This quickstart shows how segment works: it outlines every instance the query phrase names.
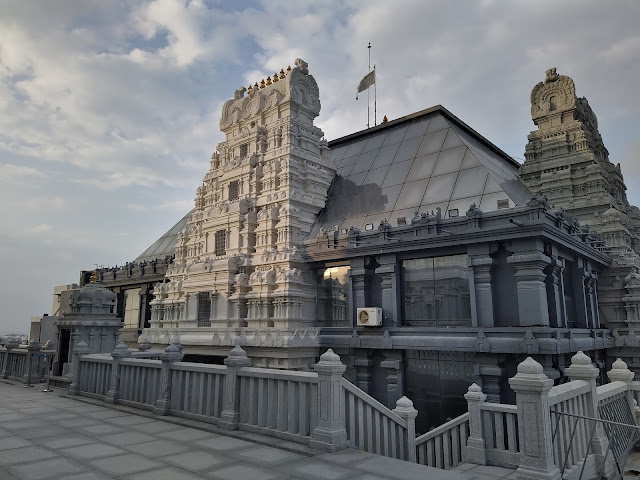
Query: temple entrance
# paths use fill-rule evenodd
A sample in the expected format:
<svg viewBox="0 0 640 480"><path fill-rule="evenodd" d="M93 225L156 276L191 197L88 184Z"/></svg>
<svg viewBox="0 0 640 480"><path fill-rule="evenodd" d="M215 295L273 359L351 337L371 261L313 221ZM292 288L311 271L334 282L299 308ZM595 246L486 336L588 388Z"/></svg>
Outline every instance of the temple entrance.
<svg viewBox="0 0 640 480"><path fill-rule="evenodd" d="M63 376L63 365L69 362L70 330L66 329L60 329L60 342L58 350L58 354L59 356L55 372L53 372L54 376Z"/></svg>

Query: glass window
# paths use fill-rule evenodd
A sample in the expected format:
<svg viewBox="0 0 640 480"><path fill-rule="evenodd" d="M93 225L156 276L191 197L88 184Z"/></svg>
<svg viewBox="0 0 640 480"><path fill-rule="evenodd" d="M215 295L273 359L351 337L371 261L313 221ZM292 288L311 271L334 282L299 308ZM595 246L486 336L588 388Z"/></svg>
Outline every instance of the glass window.
<svg viewBox="0 0 640 480"><path fill-rule="evenodd" d="M239 182L237 181L233 181L229 183L229 201L237 200L239 197Z"/></svg>
<svg viewBox="0 0 640 480"><path fill-rule="evenodd" d="M138 328L138 323L140 300L140 288L136 289L129 289L125 291L124 328Z"/></svg>
<svg viewBox="0 0 640 480"><path fill-rule="evenodd" d="M240 145L240 157L244 157L248 156L248 144L244 144Z"/></svg>
<svg viewBox="0 0 640 480"><path fill-rule="evenodd" d="M340 327L351 326L349 315L350 309L352 304L351 299L349 277L349 266L341 266L337 267L331 267L317 270L317 288L316 315L319 326Z"/></svg>
<svg viewBox="0 0 640 480"><path fill-rule="evenodd" d="M209 292L198 292L197 297L197 327L207 327L211 326L210 320L211 312L211 297Z"/></svg>
<svg viewBox="0 0 640 480"><path fill-rule="evenodd" d="M214 253L216 256L220 256L225 255L225 250L226 230L219 230L215 232L215 240Z"/></svg>
<svg viewBox="0 0 640 480"><path fill-rule="evenodd" d="M434 327L453 326L471 326L471 314L467 254L425 258L402 261L403 299L403 324L407 326L430 326Z"/></svg>

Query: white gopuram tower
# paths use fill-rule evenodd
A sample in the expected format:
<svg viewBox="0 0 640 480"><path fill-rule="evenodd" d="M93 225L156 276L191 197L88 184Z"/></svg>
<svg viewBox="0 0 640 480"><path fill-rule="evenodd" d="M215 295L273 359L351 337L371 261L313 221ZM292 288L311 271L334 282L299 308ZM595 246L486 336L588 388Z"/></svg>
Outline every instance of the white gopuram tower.
<svg viewBox="0 0 640 480"><path fill-rule="evenodd" d="M179 234L175 249L175 262L167 271L165 283L159 284L153 292L151 327L140 336L154 344L167 344L178 336L187 353L225 355L236 343L244 347L256 366L304 369L317 358L314 276L305 267L299 249L317 214L325 205L328 189L335 173L335 166L328 160L328 147L322 131L312 124L320 112L319 89L305 62L297 58L295 66L247 89L241 88L223 106L220 127L226 138L211 157L211 166L196 194L194 211L184 229Z"/></svg>

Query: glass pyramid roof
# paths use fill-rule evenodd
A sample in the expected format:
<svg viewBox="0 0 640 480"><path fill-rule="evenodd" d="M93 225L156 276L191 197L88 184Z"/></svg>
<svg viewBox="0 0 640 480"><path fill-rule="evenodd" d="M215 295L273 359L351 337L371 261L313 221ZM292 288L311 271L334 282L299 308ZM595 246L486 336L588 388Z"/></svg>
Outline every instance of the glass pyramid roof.
<svg viewBox="0 0 640 480"><path fill-rule="evenodd" d="M194 210L191 210L170 229L135 259L135 262L150 261L154 259L160 259L173 254L175 245L177 240L177 233L185 227L188 218Z"/></svg>
<svg viewBox="0 0 640 480"><path fill-rule="evenodd" d="M314 236L321 226L326 229L355 227L364 230L365 225L372 224L376 229L383 219L395 226L398 218L404 217L409 223L416 211L431 212L440 207L443 217L456 208L462 216L473 202L484 212L497 210L499 201L502 208L522 205L531 198L531 193L518 177L518 164L485 140L441 107L434 108L369 133L354 135L332 142L330 157L337 165L337 172L329 192L327 204L317 219L309 236Z"/></svg>

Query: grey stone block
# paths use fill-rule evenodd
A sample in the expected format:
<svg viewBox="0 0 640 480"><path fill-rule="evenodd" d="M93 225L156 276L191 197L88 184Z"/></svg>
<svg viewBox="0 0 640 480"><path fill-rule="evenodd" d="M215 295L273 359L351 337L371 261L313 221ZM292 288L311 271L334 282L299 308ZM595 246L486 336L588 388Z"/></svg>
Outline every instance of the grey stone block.
<svg viewBox="0 0 640 480"><path fill-rule="evenodd" d="M176 429L175 425L168 423L155 421L132 425L131 426L132 429L146 433L157 433L170 431Z"/></svg>
<svg viewBox="0 0 640 480"><path fill-rule="evenodd" d="M29 418L28 415L20 413L14 412L15 413L10 413L0 414L0 423L19 420L26 420Z"/></svg>
<svg viewBox="0 0 640 480"><path fill-rule="evenodd" d="M161 462L156 461L137 454L126 454L120 456L98 459L90 462L91 465L113 476L119 476L136 473L164 466Z"/></svg>
<svg viewBox="0 0 640 480"><path fill-rule="evenodd" d="M67 429L54 425L48 425L48 426L23 429L19 430L19 435L23 438L31 440L31 439L35 439L55 436L58 438L63 438L70 433Z"/></svg>
<svg viewBox="0 0 640 480"><path fill-rule="evenodd" d="M98 443L92 443L94 444L85 445L63 449L58 452L64 455L79 459L91 459L112 456L114 456L125 453L123 450L114 447L110 445Z"/></svg>
<svg viewBox="0 0 640 480"><path fill-rule="evenodd" d="M0 424L3 428L10 430L15 430L15 431L32 428L41 428L47 426L46 422L36 419L26 420L22 420L8 421Z"/></svg>
<svg viewBox="0 0 640 480"><path fill-rule="evenodd" d="M59 449L77 446L92 443L92 439L88 437L81 436L75 435L77 436L72 436L60 438L49 438L38 440L40 444L47 448L54 449Z"/></svg>
<svg viewBox="0 0 640 480"><path fill-rule="evenodd" d="M22 465L13 466L9 469L20 478L32 480L40 480L66 474L72 474L87 471L86 467L82 465L64 458L56 458Z"/></svg>
<svg viewBox="0 0 640 480"><path fill-rule="evenodd" d="M316 459L333 463L348 465L371 458L372 454L356 449L348 448L338 452L319 455L314 458Z"/></svg>
<svg viewBox="0 0 640 480"><path fill-rule="evenodd" d="M103 435L122 432L126 429L116 425L102 424L97 424L99 425L94 425L80 428L78 429L81 433L89 435Z"/></svg>
<svg viewBox="0 0 640 480"><path fill-rule="evenodd" d="M105 419L105 422L118 425L129 426L137 425L157 422L153 419L140 416L134 415L125 414L117 417L113 417Z"/></svg>
<svg viewBox="0 0 640 480"><path fill-rule="evenodd" d="M128 449L136 453L154 458L183 452L189 448L186 445L168 440L156 440L156 441L126 446Z"/></svg>
<svg viewBox="0 0 640 480"><path fill-rule="evenodd" d="M516 470L495 466L484 465L480 465L473 469L473 473L479 473L496 477L500 478L505 477L513 473Z"/></svg>
<svg viewBox="0 0 640 480"><path fill-rule="evenodd" d="M76 416L76 418L68 419L64 419L56 421L57 424L64 426L68 428L89 426L101 423L97 420L85 417Z"/></svg>
<svg viewBox="0 0 640 480"><path fill-rule="evenodd" d="M160 433L157 433L159 437L165 438L176 441L187 442L203 439L208 437L211 438L213 434L204 431L188 428L180 428L169 431Z"/></svg>

